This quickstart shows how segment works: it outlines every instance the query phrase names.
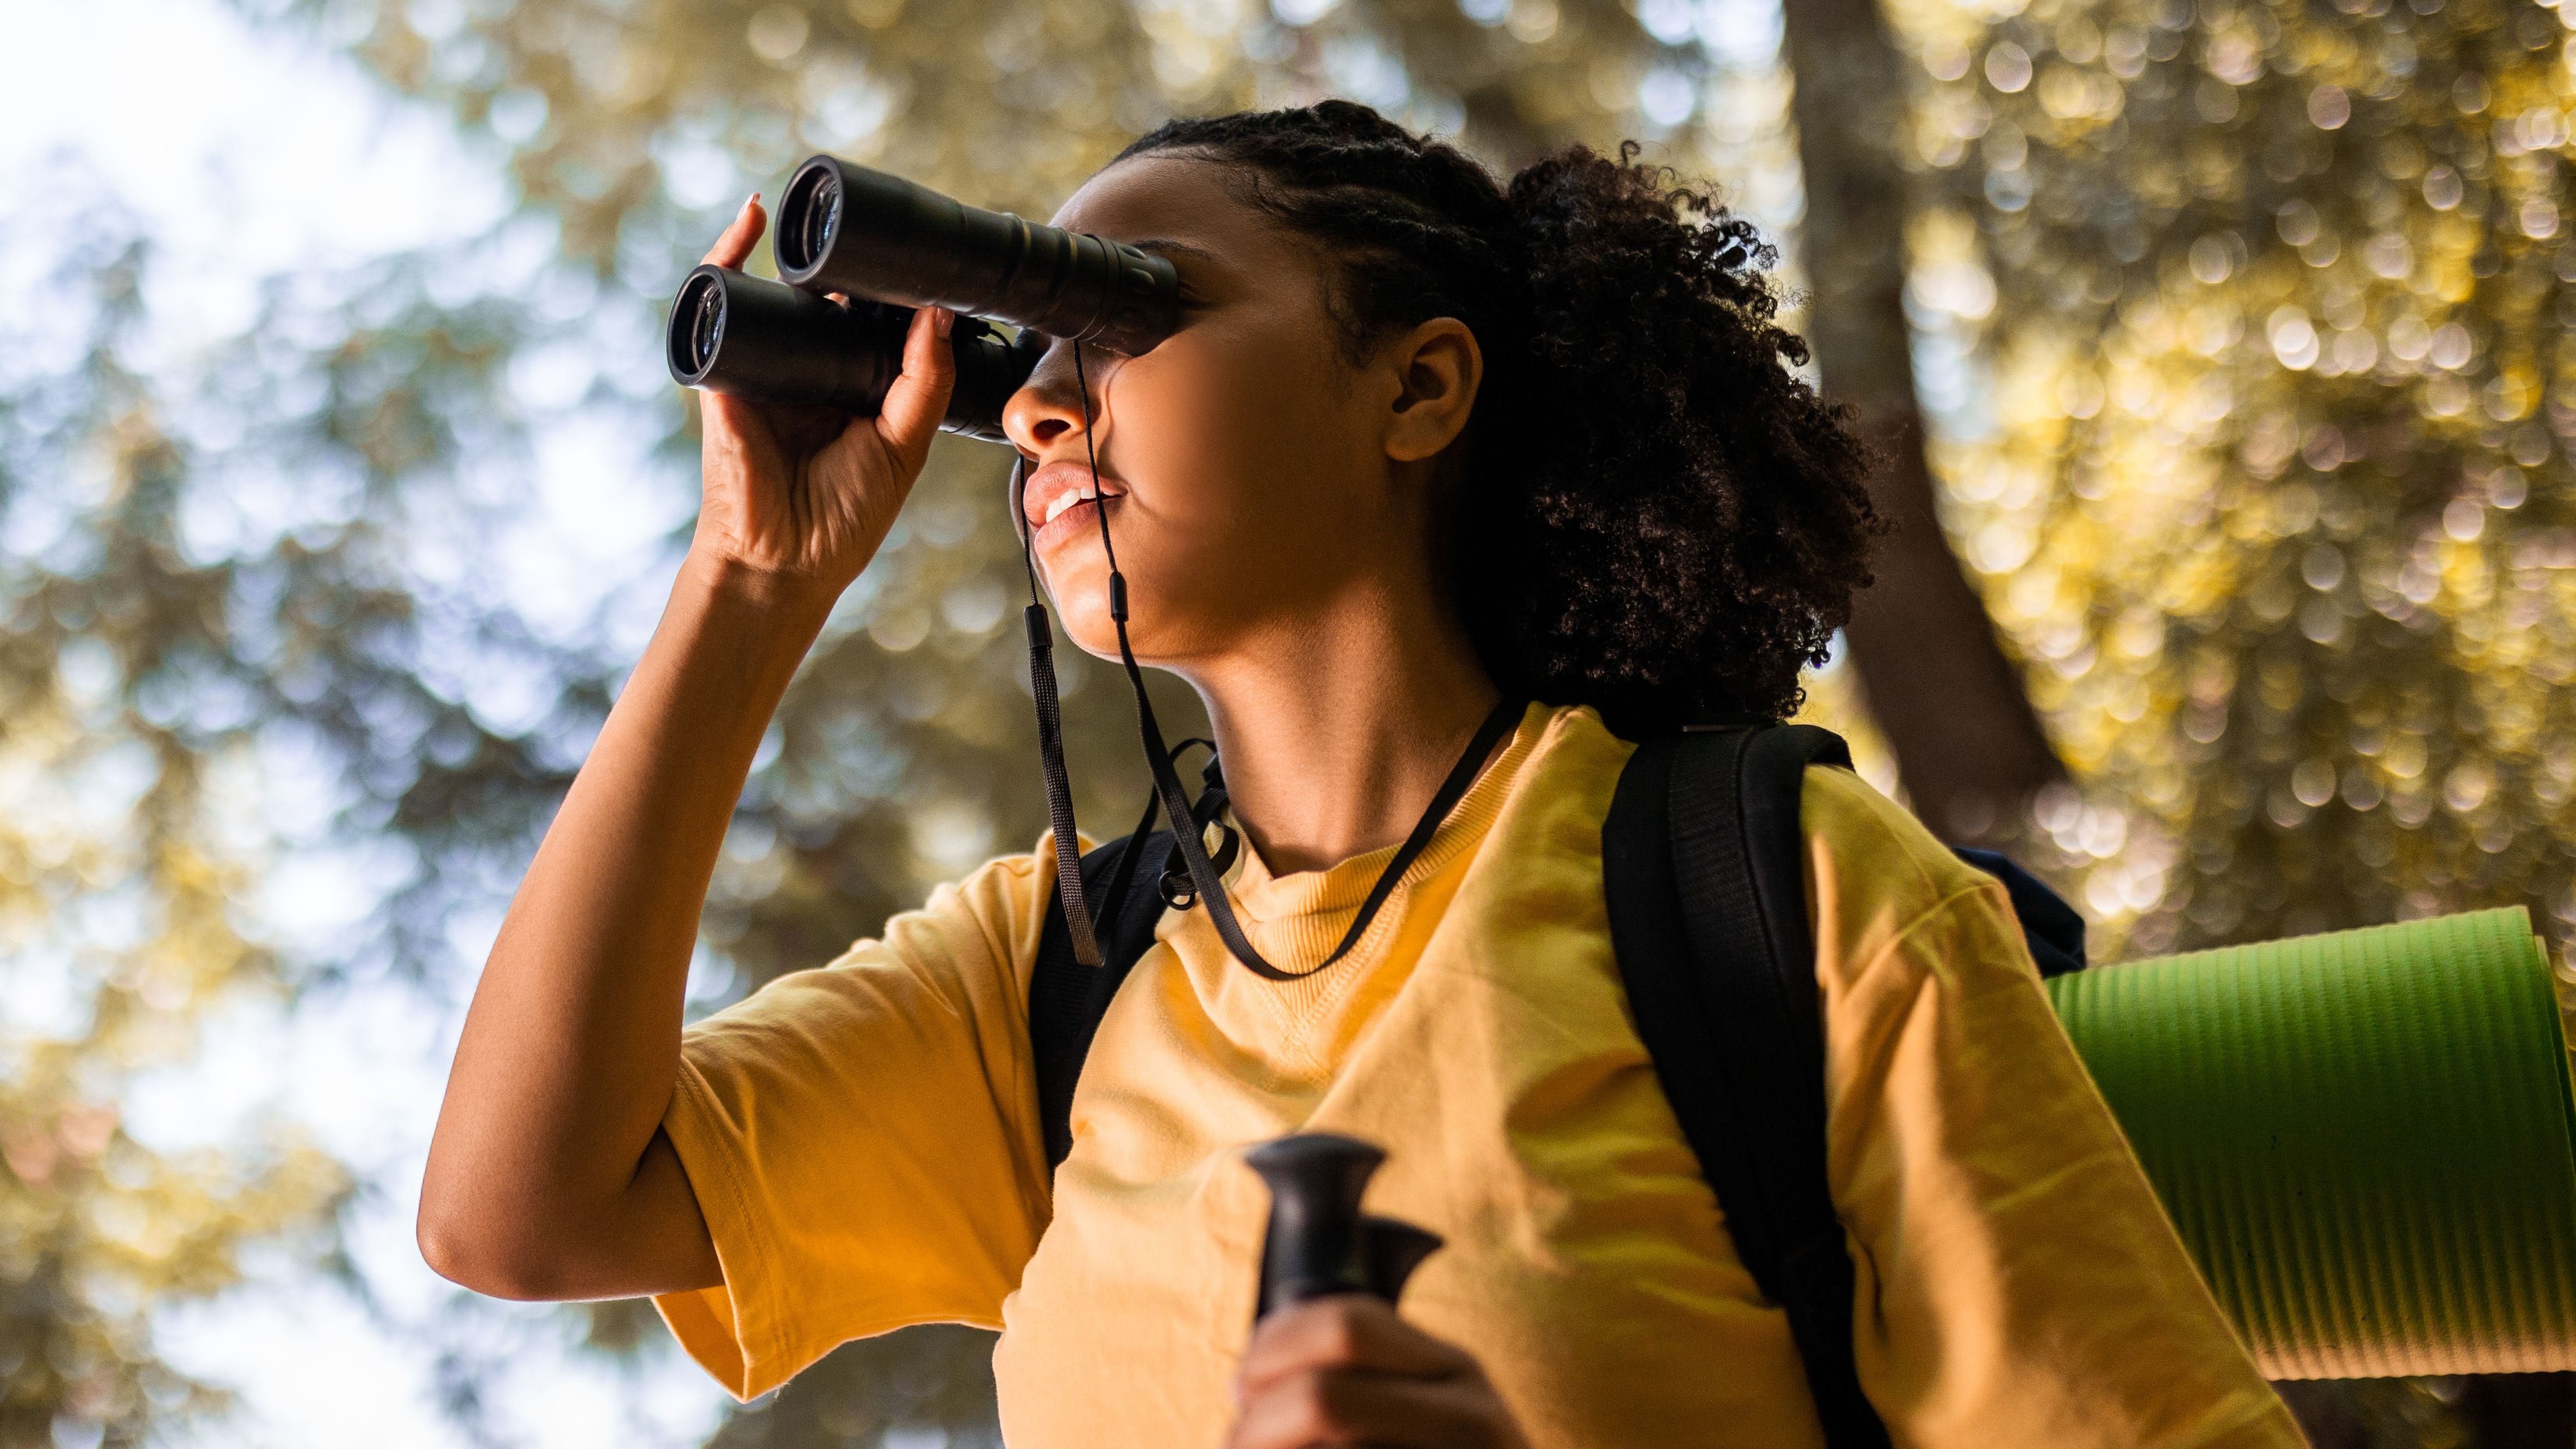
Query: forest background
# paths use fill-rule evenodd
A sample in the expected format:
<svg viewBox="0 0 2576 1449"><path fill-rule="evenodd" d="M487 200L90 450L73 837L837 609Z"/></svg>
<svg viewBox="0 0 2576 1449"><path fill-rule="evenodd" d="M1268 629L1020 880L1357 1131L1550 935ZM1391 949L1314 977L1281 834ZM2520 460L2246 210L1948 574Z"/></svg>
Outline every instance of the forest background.
<svg viewBox="0 0 2576 1449"><path fill-rule="evenodd" d="M2505 903L2529 905L2562 964L2576 917L2576 499L2564 447L2576 430L2568 25L2530 0L1977 0L1634 0L526 0L41 0L7 71L15 136L0 164L0 1055L0 1445L423 1444L959 1445L994 1442L982 1335L930 1328L848 1347L768 1401L730 1410L638 1304L514 1308L445 1289L409 1248L410 1201L456 1016L518 873L653 619L695 504L694 411L661 369L660 306L741 196L822 148L1039 216L1120 144L1165 116L1350 95L1514 165L1564 141L1617 142L1716 181L1781 247L1777 274L1820 381L1888 451L1880 502L1907 526L1809 705L1944 834L2006 844L2084 905L2100 960ZM727 842L690 990L699 1012L836 951L961 869L1042 831L996 448L947 439L882 559L849 595L790 695ZM2561 1386L2443 1380L2296 1389L2322 1443L2568 1445ZM1062 661L1082 815L1119 822L1142 796L1126 706L1096 663Z"/></svg>

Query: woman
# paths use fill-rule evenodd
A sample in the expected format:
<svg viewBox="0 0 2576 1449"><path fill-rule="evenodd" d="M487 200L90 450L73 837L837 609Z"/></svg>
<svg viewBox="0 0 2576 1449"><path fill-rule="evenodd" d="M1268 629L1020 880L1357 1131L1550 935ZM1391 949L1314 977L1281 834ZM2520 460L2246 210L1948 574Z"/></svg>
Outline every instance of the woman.
<svg viewBox="0 0 2576 1449"><path fill-rule="evenodd" d="M1026 1044L1025 988L1055 874L1047 848L994 861L822 969L792 974L684 1033L682 988L710 868L761 735L803 651L893 524L945 402L944 313L918 315L881 418L850 421L705 395L705 508L666 615L530 869L473 1002L429 1163L420 1236L438 1270L485 1293L538 1299L653 1294L685 1346L738 1396L760 1394L845 1339L937 1319L993 1325L1005 1432L1016 1449L1139 1444L1534 1446L1821 1442L1787 1325L1748 1279L1624 1012L1600 889L1600 827L1630 739L1696 719L1786 712L1859 583L1874 523L1840 416L1780 365L1805 349L1777 326L1754 230L1655 170L1573 149L1498 185L1466 156L1346 103L1166 125L1085 184L1054 220L1170 257L1184 285L1180 330L1133 359L1056 345L1008 407L1038 564L1075 641L1114 654L1101 510L1129 585L1134 652L1192 682L1212 716L1244 850L1227 891L1257 953L1298 979L1247 971L1200 910L1170 913L1100 1026L1075 1103L1073 1153L1049 1180ZM1802 810L1828 1054L1832 1188L1855 1247L1860 1377L1899 1445L2292 1445L2299 1438L2203 1289L2046 1004L2003 893L1846 771L1813 771ZM1239 1149L1298 1128L1339 1130L1389 1148L1370 1206L1443 1234L1403 1309L1336 1299L1271 1316L1245 1345L1266 1197ZM1506 699L1530 700L1347 956L1322 963L1480 725ZM738 266L764 225L755 197L709 257Z"/></svg>

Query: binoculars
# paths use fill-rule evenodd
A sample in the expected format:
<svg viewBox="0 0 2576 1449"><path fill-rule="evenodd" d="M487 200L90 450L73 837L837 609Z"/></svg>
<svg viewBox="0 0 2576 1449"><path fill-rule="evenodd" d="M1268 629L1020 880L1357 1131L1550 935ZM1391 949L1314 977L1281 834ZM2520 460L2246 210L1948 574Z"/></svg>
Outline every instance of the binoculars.
<svg viewBox="0 0 2576 1449"><path fill-rule="evenodd" d="M800 165L779 198L772 239L781 283L710 264L690 271L675 296L666 335L667 364L681 385L773 402L824 406L873 417L900 371L902 346L913 309L938 305L962 314L948 341L956 361L956 382L942 428L1000 443L1003 406L1031 373L1050 338L1087 342L1130 356L1148 351L1178 326L1178 276L1169 261L1128 245L973 207L895 176L819 154ZM991 321L1017 329L1008 338Z"/></svg>

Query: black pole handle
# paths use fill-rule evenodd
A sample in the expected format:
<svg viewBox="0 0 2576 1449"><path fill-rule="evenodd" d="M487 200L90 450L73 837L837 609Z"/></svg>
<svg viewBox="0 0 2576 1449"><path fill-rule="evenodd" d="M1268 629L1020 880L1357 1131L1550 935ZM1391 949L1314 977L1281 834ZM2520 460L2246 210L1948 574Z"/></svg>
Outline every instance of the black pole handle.
<svg viewBox="0 0 2576 1449"><path fill-rule="evenodd" d="M1336 1293L1368 1293L1394 1304L1414 1268L1443 1242L1437 1234L1396 1220L1362 1214L1360 1205L1367 1183L1386 1155L1370 1143L1333 1133L1300 1133L1265 1142L1247 1153L1246 1160L1272 1190L1272 1205L1263 1251L1255 1321L1275 1309Z"/></svg>

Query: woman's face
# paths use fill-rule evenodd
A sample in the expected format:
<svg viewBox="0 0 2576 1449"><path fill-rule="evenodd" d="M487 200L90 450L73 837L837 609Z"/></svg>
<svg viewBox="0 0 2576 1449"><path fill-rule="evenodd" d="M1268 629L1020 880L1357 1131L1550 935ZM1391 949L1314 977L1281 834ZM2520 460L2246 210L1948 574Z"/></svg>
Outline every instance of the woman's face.
<svg viewBox="0 0 2576 1449"><path fill-rule="evenodd" d="M1219 163L1181 155L1143 155L1094 175L1055 215L1053 225L1129 243L1170 260L1180 276L1180 328L1151 351L1131 359L1086 346L1080 359L1092 398L1091 437L1109 530L1128 589L1131 639L1139 657L1183 670L1316 619L1355 588L1397 577L1429 579L1430 458L1462 428L1477 369L1472 340L1434 341L1428 374L1417 340L1400 339L1358 367L1345 358L1337 325L1325 310L1326 278L1321 250L1236 198ZM1006 430L1031 463L1024 499L1040 566L1070 634L1089 652L1116 653L1096 505L1072 501L1092 485L1073 348L1059 341L1006 408ZM1424 408L1413 395L1447 386L1449 402Z"/></svg>

